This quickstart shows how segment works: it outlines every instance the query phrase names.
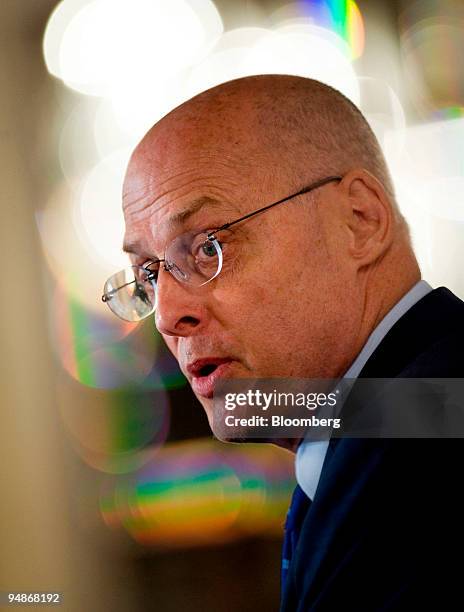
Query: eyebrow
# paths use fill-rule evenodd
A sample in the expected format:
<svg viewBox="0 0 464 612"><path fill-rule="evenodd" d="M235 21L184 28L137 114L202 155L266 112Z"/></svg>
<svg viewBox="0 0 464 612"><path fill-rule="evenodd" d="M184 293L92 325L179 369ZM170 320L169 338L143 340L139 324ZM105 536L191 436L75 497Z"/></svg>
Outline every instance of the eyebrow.
<svg viewBox="0 0 464 612"><path fill-rule="evenodd" d="M194 200L189 207L175 214L168 218L164 225L170 230L172 230L183 224L192 216L198 212L204 207L208 205L209 207L216 208L222 205L222 202L214 198L207 196L203 196ZM141 249L141 243L137 241L124 243L122 250L125 252L135 254L139 253Z"/></svg>

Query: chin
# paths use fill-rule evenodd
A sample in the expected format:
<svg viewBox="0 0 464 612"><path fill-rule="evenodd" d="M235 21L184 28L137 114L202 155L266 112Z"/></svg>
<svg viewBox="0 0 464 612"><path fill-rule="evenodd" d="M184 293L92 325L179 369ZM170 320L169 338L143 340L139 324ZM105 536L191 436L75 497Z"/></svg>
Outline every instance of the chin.
<svg viewBox="0 0 464 612"><path fill-rule="evenodd" d="M231 429L223 426L221 418L215 421L213 413L210 417L208 414L208 419L211 430L215 438L224 443L236 443L240 444L249 443L268 443L274 441L266 437L256 437L256 429L247 426L241 427L235 427Z"/></svg>

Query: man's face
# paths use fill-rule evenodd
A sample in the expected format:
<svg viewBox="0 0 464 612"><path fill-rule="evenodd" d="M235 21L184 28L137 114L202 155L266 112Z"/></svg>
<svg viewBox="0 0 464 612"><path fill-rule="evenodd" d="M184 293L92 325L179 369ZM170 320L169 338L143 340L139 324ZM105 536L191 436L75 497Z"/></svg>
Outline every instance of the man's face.
<svg viewBox="0 0 464 612"><path fill-rule="evenodd" d="M202 287L192 287L178 281L162 268L159 274L156 325L206 411L212 425L212 392L216 378L334 377L344 372L347 348L354 340L357 325L352 326L350 302L355 298L350 290L350 273L329 250L321 232L313 198L307 193L217 234L223 250L223 268L218 277ZM192 138L179 139L177 145L173 135L168 143L160 137L153 145L140 147L131 160L124 186L124 209L126 225L126 243L134 244L133 262L141 265L150 259L163 258L167 245L180 234L194 230L211 230L265 205L282 198L302 187L283 175L279 178L265 165L247 164L245 151L215 151ZM328 184L319 190L319 208L335 204L336 184ZM197 211L190 215L180 214L193 209ZM308 169L308 183L313 179Z"/></svg>

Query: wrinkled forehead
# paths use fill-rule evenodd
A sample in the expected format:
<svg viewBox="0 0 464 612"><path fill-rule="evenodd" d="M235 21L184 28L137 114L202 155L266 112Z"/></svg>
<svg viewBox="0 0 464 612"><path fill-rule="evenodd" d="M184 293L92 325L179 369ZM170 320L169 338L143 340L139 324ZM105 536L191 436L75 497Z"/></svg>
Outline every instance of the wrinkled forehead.
<svg viewBox="0 0 464 612"><path fill-rule="evenodd" d="M239 107L232 110L224 106L222 110L209 106L191 111L187 104L187 110L177 110L163 119L150 130L135 150L130 161L124 182L123 205L126 222L126 240L133 242L143 235L148 240L147 226L151 229L151 241L159 241L161 245L175 233L179 233L184 225L189 230L194 223L201 224L212 216L211 223L219 222L223 224L259 205L275 195L278 189L276 173L269 151L262 138L258 126L252 126L250 113L239 113Z"/></svg>
<svg viewBox="0 0 464 612"><path fill-rule="evenodd" d="M123 206L126 224L125 249L131 252L142 251L150 256L162 251L163 247L170 239L184 231L211 228L222 224L239 215L244 202L243 191L243 175L247 173L240 169L238 159L219 159L209 154L172 157L168 163L157 164L152 161L148 164L133 159L129 167L124 184Z"/></svg>

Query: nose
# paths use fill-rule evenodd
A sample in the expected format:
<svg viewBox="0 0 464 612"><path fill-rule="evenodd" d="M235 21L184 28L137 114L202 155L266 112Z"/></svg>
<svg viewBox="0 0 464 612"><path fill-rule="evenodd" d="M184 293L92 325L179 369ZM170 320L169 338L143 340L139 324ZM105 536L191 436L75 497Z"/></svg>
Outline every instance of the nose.
<svg viewBox="0 0 464 612"><path fill-rule="evenodd" d="M161 269L158 277L157 288L157 304L155 314L155 324L161 334L169 336L185 337L198 332L207 322L207 310L197 290L175 279L168 271Z"/></svg>

